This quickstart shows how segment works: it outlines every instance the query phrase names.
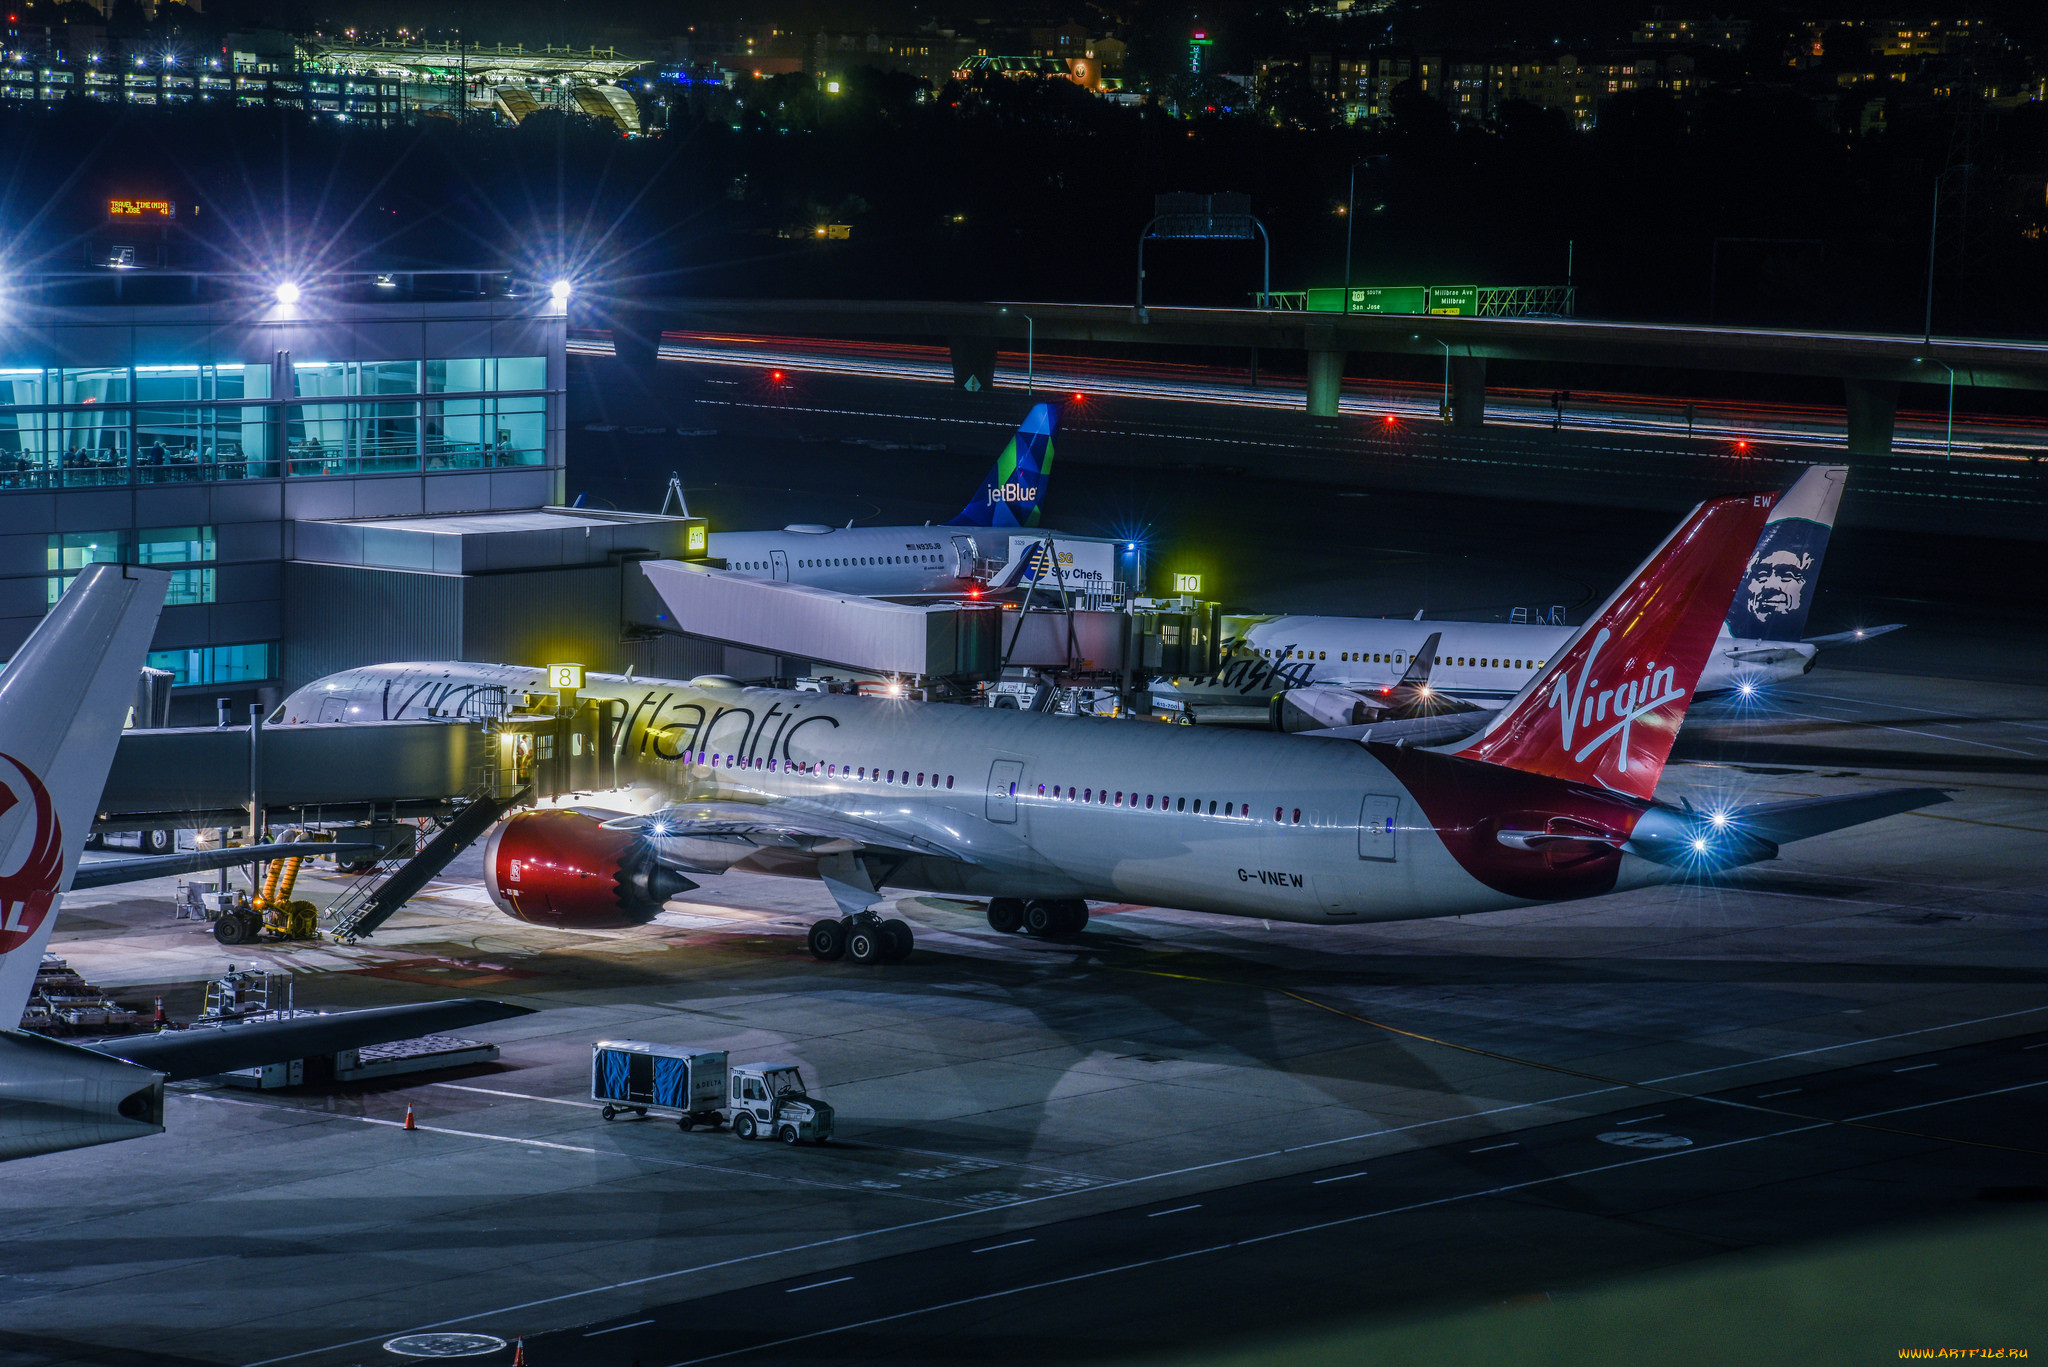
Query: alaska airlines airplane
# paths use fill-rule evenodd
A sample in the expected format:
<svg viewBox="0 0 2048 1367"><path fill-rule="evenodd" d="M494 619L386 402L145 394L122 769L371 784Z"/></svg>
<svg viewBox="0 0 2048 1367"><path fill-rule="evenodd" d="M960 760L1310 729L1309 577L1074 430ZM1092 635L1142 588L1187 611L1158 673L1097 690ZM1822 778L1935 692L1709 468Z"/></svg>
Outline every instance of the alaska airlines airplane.
<svg viewBox="0 0 2048 1367"><path fill-rule="evenodd" d="M1230 659L1212 680L1180 680L1153 686L1154 705L1189 718L1210 707L1267 707L1275 729L1301 730L1344 726L1399 683L1416 660L1425 636L1438 638L1427 690L1492 710L1520 692L1576 632L1563 626L1288 615L1261 621L1246 631ZM1698 697L1750 693L1760 686L1810 671L1819 649L1865 640L1900 628L1895 624L1813 638L1802 638L1848 469L1840 466L1811 467L1785 492L1760 535L1697 686Z"/></svg>
<svg viewBox="0 0 2048 1367"><path fill-rule="evenodd" d="M1053 456L1057 411L1053 404L1034 405L965 509L944 525L834 528L820 524L791 524L778 531L714 532L708 537L708 555L725 560L730 571L871 597L954 596L967 593L1009 560L1009 531L1037 526Z"/></svg>
<svg viewBox="0 0 2048 1367"><path fill-rule="evenodd" d="M813 924L808 946L819 959L895 960L910 952L909 926L873 912L883 886L986 898L991 928L1056 936L1080 930L1091 898L1326 925L1467 914L1606 894L1770 859L1782 843L1946 800L1937 789L1896 790L1701 810L1656 802L1654 787L1777 493L1772 492L1704 502L1478 734L1440 748L1051 717L1031 713L741 687L715 675L681 683L587 674L581 696L618 716L613 755L620 788L566 797L504 818L485 843L485 887L502 912L529 923L572 929L645 924L696 878L736 869L821 879L843 914ZM350 670L305 686L280 705L280 722L310 721L334 697L365 720L553 706L542 669L484 664L416 662Z"/></svg>

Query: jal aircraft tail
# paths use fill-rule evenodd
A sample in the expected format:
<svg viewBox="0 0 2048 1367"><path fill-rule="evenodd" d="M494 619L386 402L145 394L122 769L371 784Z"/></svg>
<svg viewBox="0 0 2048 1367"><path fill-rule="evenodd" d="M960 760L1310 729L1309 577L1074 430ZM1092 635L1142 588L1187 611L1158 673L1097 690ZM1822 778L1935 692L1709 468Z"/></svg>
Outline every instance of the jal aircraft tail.
<svg viewBox="0 0 2048 1367"><path fill-rule="evenodd" d="M1449 752L1471 759L1605 788L1645 799L1650 798L1762 527L1781 496L1776 491L1717 499L1702 503L1477 737Z"/></svg>
<svg viewBox="0 0 2048 1367"><path fill-rule="evenodd" d="M0 1028L13 1029L21 1019L52 927L59 895L68 887L96 811L169 583L167 572L117 565L93 565L82 571L0 674Z"/></svg>
<svg viewBox="0 0 2048 1367"><path fill-rule="evenodd" d="M1054 455L1054 435L1057 425L1057 408L1043 402L1033 407L997 460L973 498L947 526L1033 527L1039 524L1040 508Z"/></svg>
<svg viewBox="0 0 2048 1367"><path fill-rule="evenodd" d="M1724 620L1729 635L1737 640L1792 642L1802 641L1821 566L1849 472L1847 466L1813 466L1785 491L1763 528Z"/></svg>

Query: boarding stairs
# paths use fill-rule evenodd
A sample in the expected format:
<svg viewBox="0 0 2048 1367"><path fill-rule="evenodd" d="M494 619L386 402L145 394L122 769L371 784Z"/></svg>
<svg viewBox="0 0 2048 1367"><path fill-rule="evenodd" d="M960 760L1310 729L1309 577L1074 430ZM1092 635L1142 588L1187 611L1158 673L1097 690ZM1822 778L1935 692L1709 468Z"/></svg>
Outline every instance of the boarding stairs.
<svg viewBox="0 0 2048 1367"><path fill-rule="evenodd" d="M338 941L351 944L370 935L473 842L489 831L503 815L530 799L534 787L530 783L508 796L497 796L486 783L472 790L466 801L416 854L402 861L384 861L352 883L328 908L329 936Z"/></svg>

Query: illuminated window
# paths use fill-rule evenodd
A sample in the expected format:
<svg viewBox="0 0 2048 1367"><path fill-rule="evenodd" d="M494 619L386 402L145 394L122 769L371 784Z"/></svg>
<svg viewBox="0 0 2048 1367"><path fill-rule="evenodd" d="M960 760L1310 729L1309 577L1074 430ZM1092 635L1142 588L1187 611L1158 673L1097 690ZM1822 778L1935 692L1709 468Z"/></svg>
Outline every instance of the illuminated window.
<svg viewBox="0 0 2048 1367"><path fill-rule="evenodd" d="M173 687L261 682L275 676L276 647L270 642L150 652L145 661L149 667L166 670L173 674Z"/></svg>

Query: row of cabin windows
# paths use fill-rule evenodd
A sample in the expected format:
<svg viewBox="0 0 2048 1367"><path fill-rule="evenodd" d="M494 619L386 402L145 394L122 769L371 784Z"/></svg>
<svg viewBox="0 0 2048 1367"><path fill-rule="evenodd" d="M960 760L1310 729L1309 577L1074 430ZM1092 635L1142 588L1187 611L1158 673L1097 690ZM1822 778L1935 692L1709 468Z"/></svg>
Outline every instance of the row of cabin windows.
<svg viewBox="0 0 2048 1367"><path fill-rule="evenodd" d="M848 557L802 560L797 563L800 568L842 567L879 564L939 563L940 557L936 554L918 554L916 555L872 557Z"/></svg>
<svg viewBox="0 0 2048 1367"><path fill-rule="evenodd" d="M697 750L684 752L683 762L713 768L796 772L816 776L850 778L925 787L939 788L940 774L927 772L837 765L828 763L751 758ZM1112 791L1053 784L1049 794L1052 799L1138 809L1140 794ZM1143 808L1188 813L1190 798L1144 794ZM1250 818L1252 814L1249 803L1222 802L1220 815ZM1274 820L1278 823L1290 823L1286 808L1276 806ZM1208 800L1206 815L1219 815L1217 800ZM1302 813L1300 808L1292 809L1291 824L1301 824ZM955 775L944 776L944 789L954 789ZM1203 799L1193 799L1193 812L1203 814ZM1049 796L1046 783L1037 785L1039 797ZM1009 796L1016 796L1017 784L1009 784Z"/></svg>
<svg viewBox="0 0 2048 1367"><path fill-rule="evenodd" d="M1037 786L1037 795L1055 800L1078 801L1085 804L1139 807L1140 794L1102 789L1051 786L1049 795L1047 785L1042 783ZM1156 799L1156 810L1203 814L1203 799L1197 797L1190 802L1190 798L1159 795ZM1252 814L1249 803L1223 802L1220 815L1250 818ZM1143 809L1155 810L1155 794L1144 794ZM1208 800L1206 814L1212 816L1219 815L1218 801ZM1274 821L1285 822L1287 809L1276 806ZM1292 809L1292 824L1301 824L1301 809ZM1011 794L1015 795L1015 785L1011 784Z"/></svg>
<svg viewBox="0 0 2048 1367"><path fill-rule="evenodd" d="M907 770L884 769L822 763L755 757L750 759L731 754L694 750L682 752L683 763L711 768L760 770L893 783L900 782L907 786L939 788L941 776L937 773L915 772ZM955 783L954 775L944 775L944 788L951 790Z"/></svg>
<svg viewBox="0 0 2048 1367"><path fill-rule="evenodd" d="M1447 666L1526 669L1546 667L1548 661L1479 657L1447 657L1441 662ZM1398 653L1340 652L1340 662L1407 663L1411 657ZM1267 650L1261 652L1263 657L1299 660L1327 660L1327 651L1289 650L1285 651Z"/></svg>

